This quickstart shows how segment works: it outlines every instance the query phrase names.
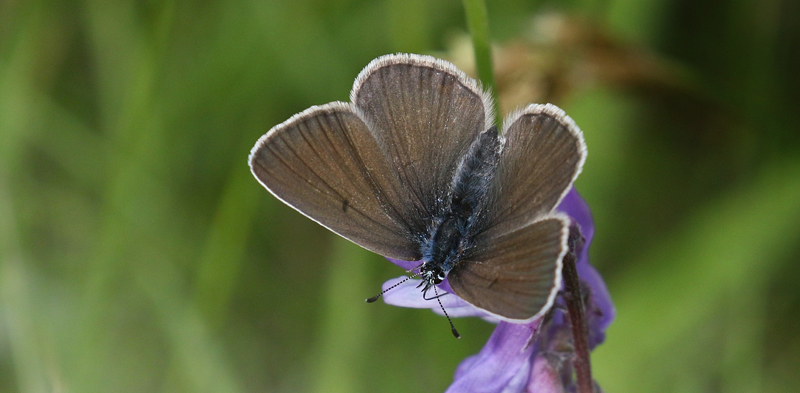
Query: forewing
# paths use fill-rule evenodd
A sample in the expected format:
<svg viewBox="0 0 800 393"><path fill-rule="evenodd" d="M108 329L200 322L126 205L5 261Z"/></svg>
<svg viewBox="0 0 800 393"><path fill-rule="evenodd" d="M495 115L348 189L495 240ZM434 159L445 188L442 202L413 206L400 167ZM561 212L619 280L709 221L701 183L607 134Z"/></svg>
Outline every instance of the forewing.
<svg viewBox="0 0 800 393"><path fill-rule="evenodd" d="M351 94L351 99L368 120L373 135L395 169L411 204L417 216L430 216L436 213L441 201L450 188L457 165L479 133L488 128L493 120L491 101L474 80L468 77L450 63L427 56L399 54L384 56L374 60L359 74Z"/></svg>
<svg viewBox="0 0 800 393"><path fill-rule="evenodd" d="M504 122L504 136L506 140L501 155L496 174L488 195L489 203L485 228L489 237L500 235L521 227L553 210L566 193L580 172L586 157L586 150L582 133L572 120L561 109L549 104L543 105L531 105L523 110L511 114Z"/></svg>
<svg viewBox="0 0 800 393"><path fill-rule="evenodd" d="M560 287L562 260L567 250L567 242L569 219L561 214L552 214L515 231L490 239L479 237L475 254L457 264L448 276L449 283L455 294L471 304L505 320L515 322L528 322L540 317L550 308Z"/></svg>
<svg viewBox="0 0 800 393"><path fill-rule="evenodd" d="M410 228L411 226L400 212L401 199L397 191L400 184L364 123L349 103L334 102L326 105L313 107L294 116L262 136L251 151L249 162L252 172L261 184L283 202L336 233L371 251L397 259L408 260L420 260L419 247Z"/></svg>

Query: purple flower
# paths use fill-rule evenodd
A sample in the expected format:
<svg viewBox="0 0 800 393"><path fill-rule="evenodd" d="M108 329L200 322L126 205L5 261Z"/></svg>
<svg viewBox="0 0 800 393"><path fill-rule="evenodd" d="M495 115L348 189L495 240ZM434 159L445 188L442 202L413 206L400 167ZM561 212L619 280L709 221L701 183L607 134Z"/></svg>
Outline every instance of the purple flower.
<svg viewBox="0 0 800 393"><path fill-rule="evenodd" d="M452 294L440 297L442 304L451 317L477 316L498 325L487 343L479 353L464 360L458 367L448 392L538 392L549 393L574 391L572 376L572 334L566 319L566 307L560 296L557 300L552 313L547 316L526 324L518 324L501 321L464 301L453 294L446 280L438 288ZM587 204L573 188L564 198L556 209L569 215L580 227L585 240L583 247L578 251L577 268L585 299L586 316L589 327L589 343L592 348L603 342L606 330L614 318L615 312L609 293L600 275L588 262L588 250L594 234L594 224ZM385 303L403 307L428 308L437 313L442 314L438 303L423 299L418 287L420 280L409 280L384 294ZM417 267L417 262L389 260L407 270ZM399 283L405 277L401 277L384 282L384 289Z"/></svg>

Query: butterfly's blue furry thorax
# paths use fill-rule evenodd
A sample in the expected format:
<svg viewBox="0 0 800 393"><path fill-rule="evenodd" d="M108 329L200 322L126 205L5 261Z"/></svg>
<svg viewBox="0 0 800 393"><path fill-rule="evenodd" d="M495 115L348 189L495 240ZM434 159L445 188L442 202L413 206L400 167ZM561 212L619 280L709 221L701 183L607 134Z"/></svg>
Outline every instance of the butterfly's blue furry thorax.
<svg viewBox="0 0 800 393"><path fill-rule="evenodd" d="M483 210L487 203L488 186L493 178L502 146L502 139L498 134L496 125L480 134L472 144L468 153L464 156L455 173L450 192L443 207L431 220L428 230L428 235L420 245L424 263L420 268L420 275L429 285L440 283L459 261L468 255L474 244L474 237L480 232L483 221Z"/></svg>

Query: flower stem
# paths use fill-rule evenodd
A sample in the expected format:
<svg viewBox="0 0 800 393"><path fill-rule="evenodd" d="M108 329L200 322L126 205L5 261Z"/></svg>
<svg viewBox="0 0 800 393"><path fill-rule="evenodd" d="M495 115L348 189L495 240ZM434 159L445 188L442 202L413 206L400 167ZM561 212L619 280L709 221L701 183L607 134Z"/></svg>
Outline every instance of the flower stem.
<svg viewBox="0 0 800 393"><path fill-rule="evenodd" d="M467 23L472 39L478 76L484 88L489 90L493 97L495 120L499 125L499 117L498 104L495 90L489 33L487 9L484 0L463 0L463 5L465 10Z"/></svg>
<svg viewBox="0 0 800 393"><path fill-rule="evenodd" d="M575 356L573 363L576 374L578 393L593 393L593 381L591 373L590 354L588 339L588 330L579 278L576 266L578 250L582 249L583 238L578 226L574 225L570 228L569 241L570 251L563 257L563 270L562 274L565 286L564 290L572 331Z"/></svg>

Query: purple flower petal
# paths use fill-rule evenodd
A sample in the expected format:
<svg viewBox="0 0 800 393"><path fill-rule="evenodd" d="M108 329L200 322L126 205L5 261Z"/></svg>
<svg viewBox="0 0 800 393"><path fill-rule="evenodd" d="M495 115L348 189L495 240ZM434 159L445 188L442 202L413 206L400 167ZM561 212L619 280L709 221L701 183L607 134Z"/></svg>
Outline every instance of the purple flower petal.
<svg viewBox="0 0 800 393"><path fill-rule="evenodd" d="M410 280L400 283L408 277L403 276L386 281L383 285L383 291L394 285L398 285L383 295L384 302L391 305L410 308L428 308L440 315L444 315L438 302L435 299L425 300L419 287L421 280L417 279ZM457 296L453 295L452 292L439 291L440 295L445 294L439 298L450 317L456 318L461 317L480 317L487 321L496 323L500 320L471 305ZM434 296L430 291L428 296Z"/></svg>
<svg viewBox="0 0 800 393"><path fill-rule="evenodd" d="M588 205L573 187L564 197L555 209L566 214L576 221L581 227L582 233L585 239L585 250L593 239L595 229L590 209Z"/></svg>
<svg viewBox="0 0 800 393"><path fill-rule="evenodd" d="M616 312L608 290L599 273L588 263L581 264L580 259L577 268L580 279L588 284L591 291L592 304L586 309L589 322L590 338L590 346L592 349L597 345L603 342L605 337L605 332L615 318Z"/></svg>
<svg viewBox="0 0 800 393"><path fill-rule="evenodd" d="M386 259L402 268L407 271L411 270L418 266L423 262L419 261L407 261L390 258L387 257Z"/></svg>
<svg viewBox="0 0 800 393"><path fill-rule="evenodd" d="M447 391L448 393L467 392L486 393L512 391L521 391L527 382L527 377L523 379L518 377L518 374L528 374L530 369L530 360L534 350L534 345L527 345L538 323L524 324L516 324L505 322L500 322L487 343L479 353L463 361L456 370L454 381ZM513 383L518 386L509 386Z"/></svg>
<svg viewBox="0 0 800 393"><path fill-rule="evenodd" d="M531 374L528 384L524 391L534 393L563 393L565 392L559 372L553 367L550 364L546 357L542 355L537 355L534 360Z"/></svg>

